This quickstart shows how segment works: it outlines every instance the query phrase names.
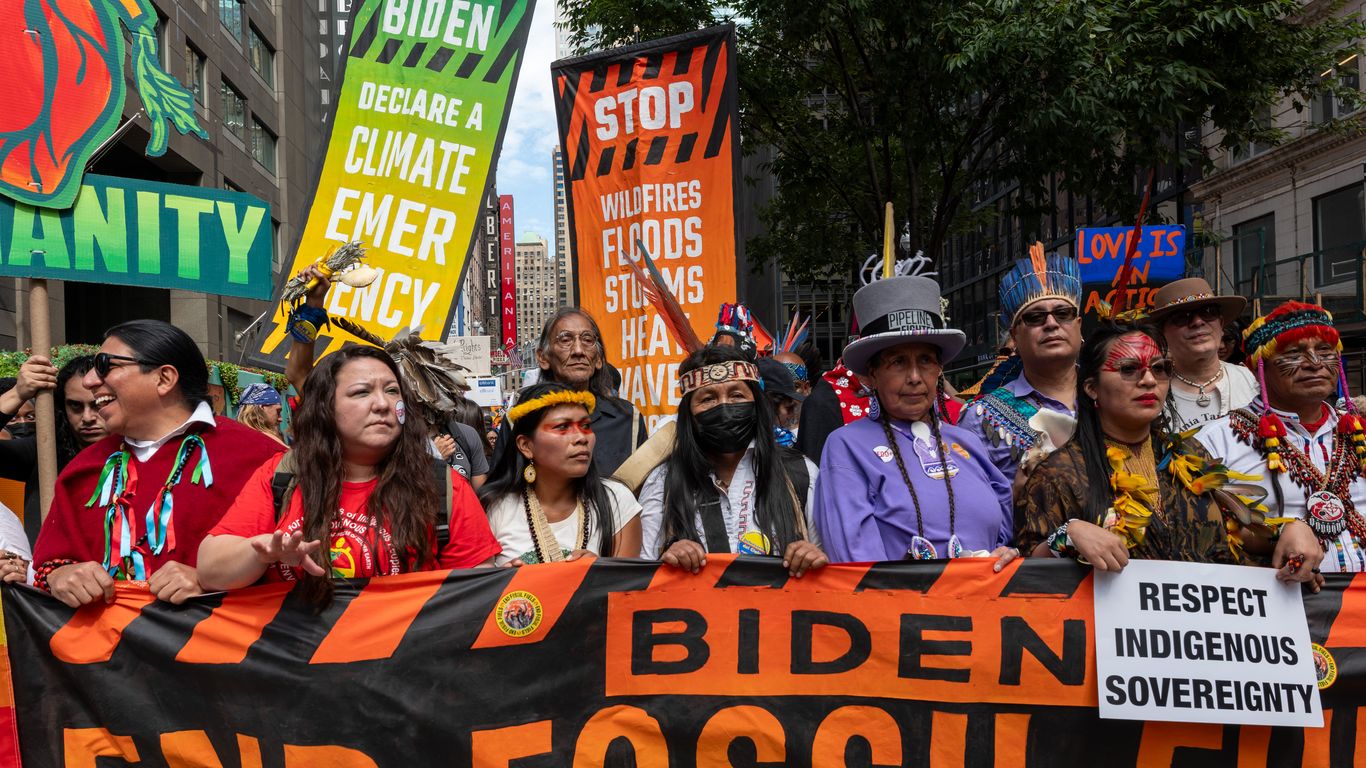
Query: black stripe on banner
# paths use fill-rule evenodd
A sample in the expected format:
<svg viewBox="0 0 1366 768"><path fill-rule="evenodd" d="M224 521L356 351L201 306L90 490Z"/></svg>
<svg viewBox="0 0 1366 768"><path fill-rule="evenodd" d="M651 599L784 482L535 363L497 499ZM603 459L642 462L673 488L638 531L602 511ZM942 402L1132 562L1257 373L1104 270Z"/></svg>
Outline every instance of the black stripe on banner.
<svg viewBox="0 0 1366 768"><path fill-rule="evenodd" d="M790 575L787 571L772 568L776 558L768 557L763 558L757 557L739 556L730 564L716 584L716 588L739 587L764 587L776 589L781 588L787 584Z"/></svg>
<svg viewBox="0 0 1366 768"><path fill-rule="evenodd" d="M428 62L426 68L434 72L441 72L446 66L448 62L454 55L454 50L443 46L436 51Z"/></svg>
<svg viewBox="0 0 1366 768"><path fill-rule="evenodd" d="M625 86L631 82L634 76L634 71L635 59L621 62L617 65L617 80L616 85L619 87Z"/></svg>
<svg viewBox="0 0 1366 768"><path fill-rule="evenodd" d="M467 78L471 76L482 60L482 54L476 53L468 53L456 73L456 77Z"/></svg>
<svg viewBox="0 0 1366 768"><path fill-rule="evenodd" d="M872 564L855 591L876 590L909 590L925 593L940 579L947 564L947 560L917 562L914 568L907 568L904 564L897 562L884 562Z"/></svg>
<svg viewBox="0 0 1366 768"><path fill-rule="evenodd" d="M1003 597L1022 595L1055 595L1059 597L1072 597L1085 579L1091 573L1091 569L1068 560L1025 558L999 594Z"/></svg>
<svg viewBox="0 0 1366 768"><path fill-rule="evenodd" d="M376 12L371 17L369 21L357 36L355 44L349 53L350 57L361 58L368 54L369 50L377 36L378 32L380 12Z"/></svg>
<svg viewBox="0 0 1366 768"><path fill-rule="evenodd" d="M646 59L646 66L641 79L645 80L654 79L658 77L662 66L663 52L650 54Z"/></svg>
<svg viewBox="0 0 1366 768"><path fill-rule="evenodd" d="M570 182L582 180L585 176L590 144L588 132L587 120L585 117L576 149L574 162L570 178Z"/></svg>
<svg viewBox="0 0 1366 768"><path fill-rule="evenodd" d="M673 72L676 77L687 73L690 70L691 56L693 49L678 51L674 53L675 58Z"/></svg>
<svg viewBox="0 0 1366 768"><path fill-rule="evenodd" d="M398 39L391 39L386 42L377 59L377 63L386 64L390 63L397 54L401 48L403 41Z"/></svg>
<svg viewBox="0 0 1366 768"><path fill-rule="evenodd" d="M406 58L403 64L404 68L412 68L416 66L425 52L426 44L421 42L415 45Z"/></svg>
<svg viewBox="0 0 1366 768"><path fill-rule="evenodd" d="M605 64L600 64L594 68L592 80L589 89L590 93L602 90L605 86L607 72L607 68Z"/></svg>
<svg viewBox="0 0 1366 768"><path fill-rule="evenodd" d="M668 136L659 136L652 139L644 164L647 165L658 165L662 159L668 144Z"/></svg>
<svg viewBox="0 0 1366 768"><path fill-rule="evenodd" d="M727 134L730 111L724 105L716 111L712 128L704 154L704 158L711 158L717 156L721 150L722 144Z"/></svg>
<svg viewBox="0 0 1366 768"><path fill-rule="evenodd" d="M698 136L696 132L684 135L681 139L675 162L680 164L687 163L690 159Z"/></svg>
<svg viewBox="0 0 1366 768"><path fill-rule="evenodd" d="M632 139L626 146L624 157L622 165L622 170L629 170L635 167L637 150L638 139Z"/></svg>
<svg viewBox="0 0 1366 768"><path fill-rule="evenodd" d="M596 175L600 177L611 173L615 148L608 146L602 150Z"/></svg>
<svg viewBox="0 0 1366 768"><path fill-rule="evenodd" d="M487 73L483 79L486 83L495 83L499 81L507 67L511 64L516 55L521 51L517 46L508 44L504 46Z"/></svg>
<svg viewBox="0 0 1366 768"><path fill-rule="evenodd" d="M1319 594L1304 594L1304 609L1309 622L1311 642L1324 645L1333 625L1340 617L1342 601L1355 576L1350 574L1330 574L1325 577L1325 583Z"/></svg>
<svg viewBox="0 0 1366 768"><path fill-rule="evenodd" d="M245 670L268 668L273 664L278 664L278 658L264 662L255 662L256 654L278 654L283 647L297 658L306 660L312 656L324 639L329 634L344 611L369 581L367 579L336 583L333 602L316 615L312 606L303 599L302 590L297 587L288 594L275 618L264 627L257 641L252 645L244 659Z"/></svg>
<svg viewBox="0 0 1366 768"><path fill-rule="evenodd" d="M501 5L497 27L496 28L500 29L506 26L506 23L512 12L517 5L515 2L504 2Z"/></svg>
<svg viewBox="0 0 1366 768"><path fill-rule="evenodd" d="M721 40L717 38L707 49L704 61L704 68L702 74L702 95L699 103L704 109L709 102L709 93L712 86L722 49Z"/></svg>

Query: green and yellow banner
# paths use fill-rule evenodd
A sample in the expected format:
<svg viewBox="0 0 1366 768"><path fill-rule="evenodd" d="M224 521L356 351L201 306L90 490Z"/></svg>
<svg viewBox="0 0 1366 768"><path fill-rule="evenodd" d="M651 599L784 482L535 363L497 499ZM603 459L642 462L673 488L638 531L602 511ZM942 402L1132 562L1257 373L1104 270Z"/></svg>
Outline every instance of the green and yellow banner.
<svg viewBox="0 0 1366 768"><path fill-rule="evenodd" d="M359 240L368 248L367 263L381 271L377 281L364 289L335 284L325 306L330 316L343 316L387 339L404 327L422 326L424 338L442 339L453 311L482 199L502 140L535 0L365 0L354 4L344 72L314 198L287 278L345 242ZM286 308L279 308L261 352L274 355L285 337ZM350 337L322 335L323 354L338 347Z"/></svg>

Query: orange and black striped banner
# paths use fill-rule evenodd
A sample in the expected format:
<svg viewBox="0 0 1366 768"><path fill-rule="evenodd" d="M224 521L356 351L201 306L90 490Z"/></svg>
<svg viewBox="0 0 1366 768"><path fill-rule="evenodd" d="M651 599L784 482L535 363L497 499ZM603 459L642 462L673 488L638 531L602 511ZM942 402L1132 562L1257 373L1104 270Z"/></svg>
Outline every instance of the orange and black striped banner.
<svg viewBox="0 0 1366 768"><path fill-rule="evenodd" d="M39 592L6 586L2 594L14 699L0 711L0 765L17 764L16 739L25 766L306 766L639 766L927 766L934 768L1013 766L1294 766L1338 768L1366 763L1366 576L1332 575L1322 593L1304 597L1312 642L1324 648L1321 684L1326 727L1316 729L1216 726L1098 719L1090 571L1069 562L1028 560L993 574L990 560L833 566L794 580L772 559L722 556L694 575L651 563L606 560L532 566L514 570L437 572L342 583L330 608L315 613L285 584L207 596L178 607L158 602L136 586L120 585L115 603L73 611Z"/></svg>

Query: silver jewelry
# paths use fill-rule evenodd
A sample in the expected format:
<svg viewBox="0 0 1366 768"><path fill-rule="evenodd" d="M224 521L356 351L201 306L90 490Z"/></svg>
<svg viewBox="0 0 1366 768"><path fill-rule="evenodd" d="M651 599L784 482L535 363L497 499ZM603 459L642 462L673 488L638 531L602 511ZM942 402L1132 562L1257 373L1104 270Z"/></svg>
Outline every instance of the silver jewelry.
<svg viewBox="0 0 1366 768"><path fill-rule="evenodd" d="M1177 379L1189 386L1194 387L1198 389L1198 395L1196 401L1200 407L1204 407L1209 406L1212 400L1210 395L1206 391L1206 387L1211 385L1222 377L1224 372L1222 362L1216 374L1206 381L1202 383L1196 382L1183 376L1173 368L1173 373Z"/></svg>

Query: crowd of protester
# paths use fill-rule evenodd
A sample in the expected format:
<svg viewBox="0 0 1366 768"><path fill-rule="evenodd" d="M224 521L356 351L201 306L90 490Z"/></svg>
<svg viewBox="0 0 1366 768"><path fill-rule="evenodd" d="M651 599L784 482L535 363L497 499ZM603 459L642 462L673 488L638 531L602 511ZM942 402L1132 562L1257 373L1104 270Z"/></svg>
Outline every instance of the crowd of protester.
<svg viewBox="0 0 1366 768"><path fill-rule="evenodd" d="M1275 567L1278 577L1317 590L1324 572L1366 570L1366 424L1349 395L1333 316L1318 305L1290 301L1236 331L1245 299L1218 296L1198 277L1162 287L1147 313L1113 313L1082 339L1081 286L1075 262L1037 249L1005 275L999 293L1005 348L986 378L956 393L943 374L967 340L948 320L937 282L912 274L872 281L853 296L859 333L827 371L813 348L756 350L747 310L727 304L714 337L679 364L677 416L651 438L641 413L622 397L594 318L567 307L548 320L537 344L538 382L521 391L494 431L480 408L459 395L436 399L390 351L368 344L352 344L315 362L314 333L294 328L287 375L299 394L283 431L283 394L262 383L242 390L235 421L211 409L204 358L184 331L158 320L129 321L108 330L98 353L57 367L33 354L0 395L0 476L26 482L22 519L0 505L0 578L36 585L71 606L113 599L116 580L145 581L157 599L178 603L203 592L298 580L306 600L326 606L336 578L373 577L427 569L515 567L592 557L645 558L697 573L712 553L773 556L795 577L833 562L980 557L1001 567L1019 557L1074 558L1098 570L1121 570L1132 557ZM44 391L55 394L60 476L41 531L32 400ZM320 311L330 284L320 277L304 304Z"/></svg>

